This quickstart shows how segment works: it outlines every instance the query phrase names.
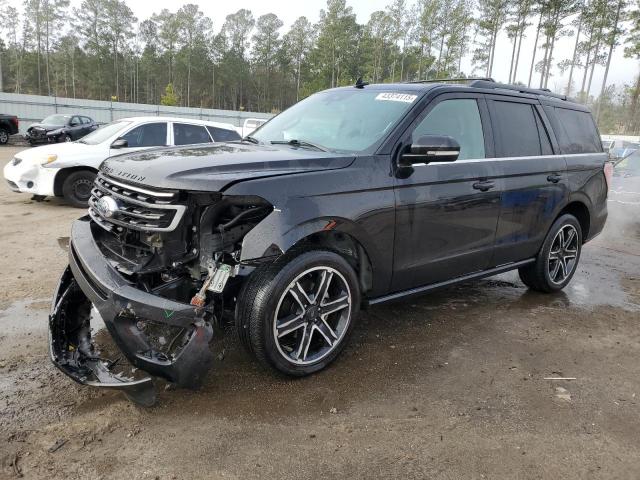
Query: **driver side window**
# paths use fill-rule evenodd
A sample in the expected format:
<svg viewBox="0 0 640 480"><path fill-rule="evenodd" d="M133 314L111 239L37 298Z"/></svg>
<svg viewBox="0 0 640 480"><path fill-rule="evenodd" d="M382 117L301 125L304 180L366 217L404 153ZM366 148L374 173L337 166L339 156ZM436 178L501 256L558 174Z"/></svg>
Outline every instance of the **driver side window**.
<svg viewBox="0 0 640 480"><path fill-rule="evenodd" d="M456 140L460 146L459 160L485 158L484 137L479 109L476 99L450 99L438 103L415 128L412 134L412 143L416 143L423 135L444 135L449 136Z"/></svg>
<svg viewBox="0 0 640 480"><path fill-rule="evenodd" d="M167 123L152 123L142 125L133 129L121 137L119 137L127 141L129 148L141 147L162 146L166 145L167 127Z"/></svg>

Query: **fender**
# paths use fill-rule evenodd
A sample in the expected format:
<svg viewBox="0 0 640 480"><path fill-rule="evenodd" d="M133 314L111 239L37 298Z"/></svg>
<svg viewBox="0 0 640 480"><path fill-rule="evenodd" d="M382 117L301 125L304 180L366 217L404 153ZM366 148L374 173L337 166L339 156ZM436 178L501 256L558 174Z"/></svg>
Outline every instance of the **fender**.
<svg viewBox="0 0 640 480"><path fill-rule="evenodd" d="M235 185L224 193L228 195L254 195L263 198L274 206L274 210L245 236L242 243L241 261L254 263L281 255L309 236L325 230L346 233L363 247L371 263L374 281L373 290L385 290L389 286L393 261L393 247L395 227L395 202L393 179L389 172L389 156L360 156L349 166L344 168L247 181Z"/></svg>

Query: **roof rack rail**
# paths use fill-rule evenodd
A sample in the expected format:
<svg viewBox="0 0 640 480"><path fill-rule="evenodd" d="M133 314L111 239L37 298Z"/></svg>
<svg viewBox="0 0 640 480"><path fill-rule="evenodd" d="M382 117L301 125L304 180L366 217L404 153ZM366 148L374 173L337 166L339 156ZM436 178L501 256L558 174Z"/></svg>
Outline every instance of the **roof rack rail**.
<svg viewBox="0 0 640 480"><path fill-rule="evenodd" d="M476 81L495 82L494 78L486 77L455 77L453 78L445 78L429 79L412 81L404 82L412 84L423 83L436 83L457 82L461 82L465 81L470 82Z"/></svg>
<svg viewBox="0 0 640 480"><path fill-rule="evenodd" d="M538 89L515 85L499 83L494 81L486 81L481 78L470 83L469 87L492 89L497 89L515 91L522 93L527 93L537 95L541 95L562 100L568 100L567 95L557 94L552 92L548 89Z"/></svg>

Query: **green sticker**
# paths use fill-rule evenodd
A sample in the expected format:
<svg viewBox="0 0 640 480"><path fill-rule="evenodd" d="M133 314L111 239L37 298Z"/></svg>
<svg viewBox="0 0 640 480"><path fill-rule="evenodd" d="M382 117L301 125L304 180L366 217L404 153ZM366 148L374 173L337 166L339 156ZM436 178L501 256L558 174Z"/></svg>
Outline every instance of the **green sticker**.
<svg viewBox="0 0 640 480"><path fill-rule="evenodd" d="M165 318L169 319L170 318L174 315L175 311L164 310L164 312Z"/></svg>

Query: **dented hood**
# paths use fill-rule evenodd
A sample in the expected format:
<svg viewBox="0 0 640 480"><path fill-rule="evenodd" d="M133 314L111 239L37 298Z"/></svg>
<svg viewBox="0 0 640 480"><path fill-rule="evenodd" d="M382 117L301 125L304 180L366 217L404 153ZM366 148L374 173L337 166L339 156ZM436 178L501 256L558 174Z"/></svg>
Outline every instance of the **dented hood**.
<svg viewBox="0 0 640 480"><path fill-rule="evenodd" d="M231 184L243 181L272 176L344 168L353 163L354 157L331 152L324 152L284 145L259 145L235 142L228 143L155 149L112 157L104 161L101 167L102 171L112 177L139 184L162 188L204 191L221 191Z"/></svg>

